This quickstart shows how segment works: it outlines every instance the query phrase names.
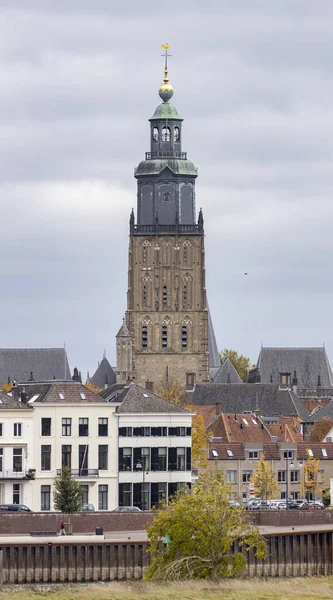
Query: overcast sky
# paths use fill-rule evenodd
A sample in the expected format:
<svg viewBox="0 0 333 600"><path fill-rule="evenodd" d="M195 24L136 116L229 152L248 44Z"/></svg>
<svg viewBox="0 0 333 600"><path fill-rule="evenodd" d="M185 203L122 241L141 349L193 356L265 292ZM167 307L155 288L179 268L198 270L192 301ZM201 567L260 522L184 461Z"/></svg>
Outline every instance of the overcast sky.
<svg viewBox="0 0 333 600"><path fill-rule="evenodd" d="M110 362L115 365L115 337L126 307L128 232L129 212L136 203L136 183L132 172L149 148L149 120L159 102L157 91L163 76L162 42L170 44L170 80L175 89L173 101L184 120L183 148L199 169L197 184L197 209L202 206L205 218L207 290L219 348L232 347L256 360L261 346L320 346L324 343L333 362L332 316L333 186L333 2L329 0L226 0L153 2L146 0L0 0L0 264L1 282L0 347L60 347L66 342L70 364L92 375L105 348Z"/></svg>

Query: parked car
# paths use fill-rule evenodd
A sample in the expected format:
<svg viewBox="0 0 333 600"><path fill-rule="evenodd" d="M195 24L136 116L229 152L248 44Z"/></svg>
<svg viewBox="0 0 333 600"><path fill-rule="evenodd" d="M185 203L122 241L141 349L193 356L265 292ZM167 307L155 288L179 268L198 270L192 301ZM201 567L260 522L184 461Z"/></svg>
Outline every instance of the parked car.
<svg viewBox="0 0 333 600"><path fill-rule="evenodd" d="M123 507L118 507L111 512L141 512L141 510L139 507L133 506L121 506Z"/></svg>
<svg viewBox="0 0 333 600"><path fill-rule="evenodd" d="M29 509L26 505L20 504L1 504L0 507L0 511L15 512L32 512L30 508Z"/></svg>
<svg viewBox="0 0 333 600"><path fill-rule="evenodd" d="M230 507L235 508L241 508L241 506L239 502L234 500L229 500L228 502L230 506Z"/></svg>
<svg viewBox="0 0 333 600"><path fill-rule="evenodd" d="M79 512L95 512L95 508L93 504L83 504L81 508L80 507Z"/></svg>
<svg viewBox="0 0 333 600"><path fill-rule="evenodd" d="M296 502L291 500L288 500L288 505L286 500L283 501L278 504L278 510L286 510L288 506L288 510L296 510L299 508Z"/></svg>
<svg viewBox="0 0 333 600"><path fill-rule="evenodd" d="M261 499L252 499L254 500L249 500L249 501L246 507L246 510L259 510L261 505L262 501Z"/></svg>

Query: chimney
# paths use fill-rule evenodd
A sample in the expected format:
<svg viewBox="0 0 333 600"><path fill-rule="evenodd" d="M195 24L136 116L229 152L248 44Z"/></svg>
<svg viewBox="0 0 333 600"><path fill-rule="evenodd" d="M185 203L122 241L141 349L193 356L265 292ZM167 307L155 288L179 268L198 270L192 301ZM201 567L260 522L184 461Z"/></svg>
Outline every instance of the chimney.
<svg viewBox="0 0 333 600"><path fill-rule="evenodd" d="M21 401L23 405L24 403L26 406L27 402L27 394L25 388L23 388L20 394L19 401Z"/></svg>
<svg viewBox="0 0 333 600"><path fill-rule="evenodd" d="M30 376L29 381L34 381L33 372L32 370L30 373Z"/></svg>
<svg viewBox="0 0 333 600"><path fill-rule="evenodd" d="M218 416L223 412L221 403L217 402L216 405L216 416Z"/></svg>
<svg viewBox="0 0 333 600"><path fill-rule="evenodd" d="M291 385L291 373L286 373L280 373L280 388L283 389L290 389Z"/></svg>
<svg viewBox="0 0 333 600"><path fill-rule="evenodd" d="M298 381L296 371L295 369L292 381L293 394L297 395Z"/></svg>
<svg viewBox="0 0 333 600"><path fill-rule="evenodd" d="M317 387L321 387L321 380L320 373L318 376Z"/></svg>

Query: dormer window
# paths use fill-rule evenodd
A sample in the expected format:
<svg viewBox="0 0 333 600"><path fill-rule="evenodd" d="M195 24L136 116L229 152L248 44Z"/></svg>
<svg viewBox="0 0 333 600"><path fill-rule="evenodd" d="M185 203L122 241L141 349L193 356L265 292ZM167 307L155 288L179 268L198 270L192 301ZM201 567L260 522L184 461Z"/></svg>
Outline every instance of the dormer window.
<svg viewBox="0 0 333 600"><path fill-rule="evenodd" d="M180 138L180 132L179 127L175 127L174 130L174 142L179 142Z"/></svg>
<svg viewBox="0 0 333 600"><path fill-rule="evenodd" d="M153 139L154 141L158 141L159 139L159 131L157 127L154 127L153 130Z"/></svg>
<svg viewBox="0 0 333 600"><path fill-rule="evenodd" d="M162 128L162 142L170 142L171 134L170 128L166 126Z"/></svg>

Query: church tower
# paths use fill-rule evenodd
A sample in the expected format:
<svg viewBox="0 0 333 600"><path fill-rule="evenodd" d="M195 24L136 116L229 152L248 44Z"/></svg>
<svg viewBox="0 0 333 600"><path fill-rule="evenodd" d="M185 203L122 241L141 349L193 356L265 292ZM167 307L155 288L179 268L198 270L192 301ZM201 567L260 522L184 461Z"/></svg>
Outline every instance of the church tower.
<svg viewBox="0 0 333 600"><path fill-rule="evenodd" d="M196 383L210 382L208 335L209 322L205 283L204 221L201 208L197 219L195 203L195 181L197 177L197 169L183 150L183 120L170 102L174 92L168 77L168 46L166 44L164 80L159 89L159 95L162 101L150 119L150 149L134 171L137 182L137 200L136 223L133 209L130 218L127 309L125 321L131 340L132 369L130 379L143 386L154 388L176 381L189 389ZM127 369L117 364L117 371L128 374Z"/></svg>

